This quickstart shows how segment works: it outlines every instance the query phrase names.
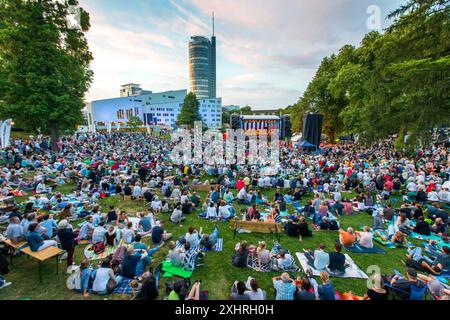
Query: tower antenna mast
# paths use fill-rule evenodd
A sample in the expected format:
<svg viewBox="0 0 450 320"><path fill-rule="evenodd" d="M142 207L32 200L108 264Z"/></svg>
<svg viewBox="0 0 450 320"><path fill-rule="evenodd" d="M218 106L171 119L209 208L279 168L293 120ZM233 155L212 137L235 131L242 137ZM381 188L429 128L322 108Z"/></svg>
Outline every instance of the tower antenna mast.
<svg viewBox="0 0 450 320"><path fill-rule="evenodd" d="M212 12L212 20L213 34L212 34L214 37L215 33L215 23L214 19L215 21L214 12Z"/></svg>

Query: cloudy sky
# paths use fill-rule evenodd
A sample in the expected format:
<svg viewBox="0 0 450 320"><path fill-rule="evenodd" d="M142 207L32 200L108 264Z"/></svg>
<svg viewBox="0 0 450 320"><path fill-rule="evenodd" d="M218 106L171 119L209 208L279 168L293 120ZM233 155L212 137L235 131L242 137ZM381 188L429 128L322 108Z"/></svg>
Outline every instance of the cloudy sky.
<svg viewBox="0 0 450 320"><path fill-rule="evenodd" d="M176 89L188 89L189 83L188 60L188 44L190 36L196 34L210 36L212 32L211 12L215 12L216 19L218 96L223 97L223 104L250 105L256 109L284 107L296 102L312 78L322 58L335 52L346 43L357 45L369 30L367 23L372 14L367 13L369 6L379 6L381 17L381 29L390 24L385 18L388 13L399 6L402 0L80 0L80 5L90 13L92 26L87 36L95 59L92 65L95 75L94 82L86 98L88 101L119 96L119 85L130 82L142 84L143 88L157 92Z"/></svg>

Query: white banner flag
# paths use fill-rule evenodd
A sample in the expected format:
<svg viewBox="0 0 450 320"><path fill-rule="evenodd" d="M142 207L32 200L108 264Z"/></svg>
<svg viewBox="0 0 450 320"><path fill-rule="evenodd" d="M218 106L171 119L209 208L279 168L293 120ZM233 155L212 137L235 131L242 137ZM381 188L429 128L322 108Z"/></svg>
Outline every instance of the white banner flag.
<svg viewBox="0 0 450 320"><path fill-rule="evenodd" d="M9 139L10 141L10 137L11 129L12 119L8 119L8 120L1 122L0 123L0 132L1 148L5 148L9 146L10 144Z"/></svg>
<svg viewBox="0 0 450 320"><path fill-rule="evenodd" d="M107 125L107 132L110 134L112 130L112 126L111 122L107 122L106 127Z"/></svg>
<svg viewBox="0 0 450 320"><path fill-rule="evenodd" d="M116 125L117 131L120 131L120 124L121 123L117 122L117 127Z"/></svg>

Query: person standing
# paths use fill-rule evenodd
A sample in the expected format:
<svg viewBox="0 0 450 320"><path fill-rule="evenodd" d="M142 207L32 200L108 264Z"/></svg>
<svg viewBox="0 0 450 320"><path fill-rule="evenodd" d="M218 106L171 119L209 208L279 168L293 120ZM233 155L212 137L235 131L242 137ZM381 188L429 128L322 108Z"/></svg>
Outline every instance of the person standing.
<svg viewBox="0 0 450 320"><path fill-rule="evenodd" d="M75 239L78 235L70 228L67 220L63 220L59 222L57 236L60 242L61 246L61 248L67 252L67 267L71 266L73 262L73 258L75 250L76 245Z"/></svg>

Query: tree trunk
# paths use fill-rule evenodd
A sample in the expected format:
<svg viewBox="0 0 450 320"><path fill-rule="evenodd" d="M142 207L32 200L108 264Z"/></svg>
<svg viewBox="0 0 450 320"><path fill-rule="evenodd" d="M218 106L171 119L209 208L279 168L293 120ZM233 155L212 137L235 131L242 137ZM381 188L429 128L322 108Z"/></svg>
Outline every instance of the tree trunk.
<svg viewBox="0 0 450 320"><path fill-rule="evenodd" d="M58 143L60 136L60 130L58 124L54 123L56 124L52 124L50 128L51 140L51 147L52 151L57 152L59 151Z"/></svg>

